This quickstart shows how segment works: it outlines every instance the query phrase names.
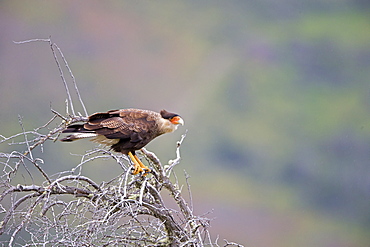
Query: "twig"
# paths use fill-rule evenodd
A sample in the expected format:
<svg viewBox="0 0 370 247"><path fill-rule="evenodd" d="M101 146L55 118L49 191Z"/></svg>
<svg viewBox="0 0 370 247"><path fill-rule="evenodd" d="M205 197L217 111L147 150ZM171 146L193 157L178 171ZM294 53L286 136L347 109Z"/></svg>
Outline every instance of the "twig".
<svg viewBox="0 0 370 247"><path fill-rule="evenodd" d="M30 155L30 159L33 160L34 160L33 157L29 144L27 136L27 134L25 134L25 130L23 125L22 118L20 115L18 115L19 123L21 127L22 131L25 141L25 142L27 146L27 153L26 151L25 155L29 154Z"/></svg>
<svg viewBox="0 0 370 247"><path fill-rule="evenodd" d="M127 185L128 177L131 171L129 170L131 169L127 169L125 175L123 190L122 200L123 199L127 198L128 193L127 189ZM120 183L119 190L120 195L121 193L120 189L122 188L122 183ZM122 179L121 180L122 182Z"/></svg>
<svg viewBox="0 0 370 247"><path fill-rule="evenodd" d="M81 105L84 111L84 114L87 118L88 114L87 111L82 99L78 88L77 85L76 81L71 69L70 68L67 61L64 56L64 55L59 47L54 43L53 45L56 47L66 67L67 68L70 75L72 79L73 84L77 95ZM67 87L67 94L69 93ZM70 102L71 103L70 95L69 96ZM73 105L71 104L71 108ZM75 115L74 112L73 115ZM72 111L73 113L73 110Z"/></svg>
<svg viewBox="0 0 370 247"><path fill-rule="evenodd" d="M157 174L155 170L152 171L153 175L160 181L158 182L163 182L163 180L162 178L166 176L164 172L163 166L162 165L159 159L155 154L155 153L149 151L145 148L142 148L141 151L145 156L148 159L153 163L156 169L159 173L160 175Z"/></svg>
<svg viewBox="0 0 370 247"><path fill-rule="evenodd" d="M12 234L8 245L10 247L13 245L13 240L14 242L15 237L24 226L30 219L31 217L31 215L37 205L38 205L39 201L43 199L43 197L38 197L38 198L29 209L25 216L24 217L20 225L18 225L18 226Z"/></svg>
<svg viewBox="0 0 370 247"><path fill-rule="evenodd" d="M193 211L193 198L191 190L191 186L189 180L190 176L185 170L184 172L186 181L188 193L189 193L189 198L190 210Z"/></svg>
<svg viewBox="0 0 370 247"><path fill-rule="evenodd" d="M230 242L225 239L223 240L227 243L224 245L224 247L229 246L244 247L243 245L233 242Z"/></svg>
<svg viewBox="0 0 370 247"><path fill-rule="evenodd" d="M58 48L55 43L52 43L50 38L49 44L52 51L53 56L58 68L60 75L61 78L63 82L66 92L69 105L71 109L73 115L76 115L74 109L73 103L72 100L67 83L65 79L64 74L58 59L56 53L54 49L54 47Z"/></svg>
<svg viewBox="0 0 370 247"><path fill-rule="evenodd" d="M49 188L51 188L55 186L55 185L64 181L70 180L77 181L82 181L86 182L92 186L95 189L100 192L101 192L101 189L97 183L96 183L91 179L87 177L83 176L79 176L69 175L70 176L65 176L55 180L49 185Z"/></svg>
<svg viewBox="0 0 370 247"><path fill-rule="evenodd" d="M181 137L180 141L177 142L176 154L176 158L173 160L171 160L167 163L169 163L169 166L166 167L164 171L167 177L169 177L173 168L180 163L181 158L180 153L180 147L186 136L188 130L186 130L184 134Z"/></svg>
<svg viewBox="0 0 370 247"><path fill-rule="evenodd" d="M139 204L142 205L143 203L143 199L144 191L147 183L147 179L148 178L144 177L144 180L141 185L139 197Z"/></svg>
<svg viewBox="0 0 370 247"><path fill-rule="evenodd" d="M27 157L28 153L30 157L29 159L40 172L49 183L51 183L51 182L48 176L44 171L39 165L37 162L38 161L44 162L43 161L42 159L34 159L32 154L32 150L33 148L29 146L29 142L27 136L27 134L25 134L25 130L23 124L22 119L19 115L19 122L21 126L22 130L22 131L24 134L25 141L27 146L27 152L24 153L24 157L28 158ZM33 176L30 173L31 177Z"/></svg>
<svg viewBox="0 0 370 247"><path fill-rule="evenodd" d="M5 227L6 227L8 222L11 218L12 217L14 212L21 203L22 205L22 203L30 198L38 196L40 194L37 192L35 193L26 195L21 198L14 203L11 208L10 208L5 216L2 221L0 225L0 233L1 235L4 231ZM14 191L16 191L15 189Z"/></svg>
<svg viewBox="0 0 370 247"><path fill-rule="evenodd" d="M30 40L18 41L13 41L13 43L18 44L24 44L34 42L46 42L50 43L50 39L28 39Z"/></svg>

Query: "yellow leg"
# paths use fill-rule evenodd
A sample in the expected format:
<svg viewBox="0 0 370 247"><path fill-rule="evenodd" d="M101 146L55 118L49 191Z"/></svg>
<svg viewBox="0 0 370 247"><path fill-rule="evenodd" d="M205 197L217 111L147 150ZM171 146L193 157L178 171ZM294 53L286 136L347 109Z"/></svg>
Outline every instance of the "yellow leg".
<svg viewBox="0 0 370 247"><path fill-rule="evenodd" d="M130 158L134 164L134 168L133 175L135 175L142 172L144 176L151 171L148 167L144 165L136 155L133 155L130 151L128 154Z"/></svg>
<svg viewBox="0 0 370 247"><path fill-rule="evenodd" d="M144 165L136 155L134 155L134 157L140 166L141 168L144 172L143 176L144 174L144 176L148 174L150 171L151 173L151 169Z"/></svg>

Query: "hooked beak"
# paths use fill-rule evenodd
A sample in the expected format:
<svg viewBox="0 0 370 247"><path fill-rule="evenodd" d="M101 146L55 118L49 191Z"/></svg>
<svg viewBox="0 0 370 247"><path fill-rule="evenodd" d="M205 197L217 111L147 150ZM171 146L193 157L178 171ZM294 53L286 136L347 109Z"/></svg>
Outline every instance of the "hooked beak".
<svg viewBox="0 0 370 247"><path fill-rule="evenodd" d="M178 125L179 124L184 125L184 121L180 116L176 116L174 117L170 120L172 124L174 124Z"/></svg>

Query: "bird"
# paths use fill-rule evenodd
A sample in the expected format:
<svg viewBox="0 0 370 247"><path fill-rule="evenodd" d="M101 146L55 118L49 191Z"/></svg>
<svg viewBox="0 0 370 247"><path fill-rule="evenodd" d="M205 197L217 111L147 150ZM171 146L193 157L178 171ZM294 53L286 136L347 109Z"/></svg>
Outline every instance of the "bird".
<svg viewBox="0 0 370 247"><path fill-rule="evenodd" d="M141 173L145 175L151 172L151 169L144 165L137 156L135 151L139 150L145 146L155 138L163 134L173 132L177 129L179 125L184 125L184 120L177 114L162 110L158 113L154 111L148 110L130 108L130 109L111 110L103 113L95 113L89 116L84 124L72 124L67 126L61 133L69 133L69 135L61 139L62 142L71 142L76 140L88 138L95 143L103 144L110 147L113 151L127 155L134 165L132 174L135 175Z"/></svg>

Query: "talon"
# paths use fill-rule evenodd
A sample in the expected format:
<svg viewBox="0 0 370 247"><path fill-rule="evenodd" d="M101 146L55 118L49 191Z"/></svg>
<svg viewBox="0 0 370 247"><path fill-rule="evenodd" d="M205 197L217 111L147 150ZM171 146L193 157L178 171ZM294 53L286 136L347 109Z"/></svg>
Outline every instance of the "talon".
<svg viewBox="0 0 370 247"><path fill-rule="evenodd" d="M136 167L135 163L133 167L131 167L132 173L132 175L135 175L139 173L141 168L137 166Z"/></svg>
<svg viewBox="0 0 370 247"><path fill-rule="evenodd" d="M143 172L142 176L145 176L149 174L150 172L151 174L151 169L147 168L143 168L143 170L142 168Z"/></svg>
<svg viewBox="0 0 370 247"><path fill-rule="evenodd" d="M137 175L138 173L142 173L142 176L146 176L147 174L151 172L151 169L150 169L144 165L136 155L129 152L128 155L133 163L134 163L133 171L132 173L133 175Z"/></svg>

